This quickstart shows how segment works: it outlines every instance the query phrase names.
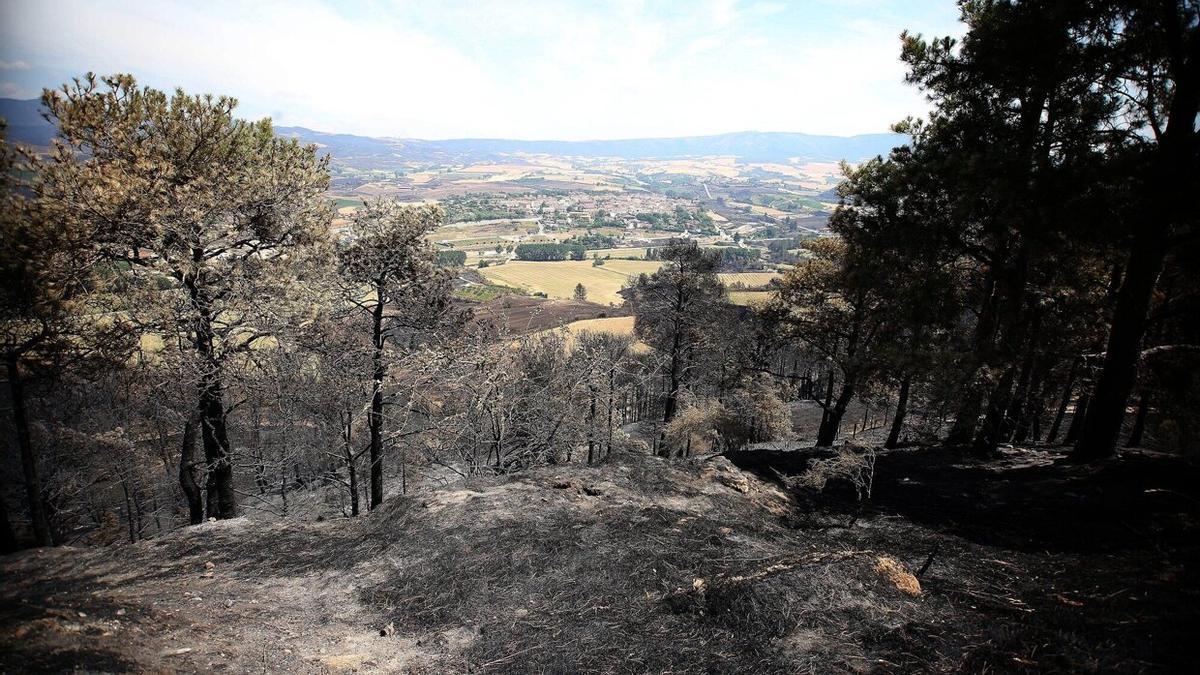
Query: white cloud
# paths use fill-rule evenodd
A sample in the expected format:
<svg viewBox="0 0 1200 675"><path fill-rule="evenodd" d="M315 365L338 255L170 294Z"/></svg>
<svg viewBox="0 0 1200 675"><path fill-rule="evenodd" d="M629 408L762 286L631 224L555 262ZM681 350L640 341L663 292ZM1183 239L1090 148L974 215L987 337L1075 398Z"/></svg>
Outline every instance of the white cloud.
<svg viewBox="0 0 1200 675"><path fill-rule="evenodd" d="M133 1L36 3L31 1L6 9L0 56L11 62L35 62L59 78L85 71L134 73L146 84L237 95L247 116L274 115L280 123L353 133L430 138L476 136L583 138L697 134L749 129L845 134L883 131L895 120L927 109L921 97L902 83L903 69L897 60L899 26L879 20L846 20L823 31L771 31L773 22L786 20L790 8L768 1L742 6L735 0L710 0L670 7L634 0L583 6L535 0L447 1L436 5L402 0L339 9L317 0L214 1L201 5L177 0L143 3Z"/></svg>

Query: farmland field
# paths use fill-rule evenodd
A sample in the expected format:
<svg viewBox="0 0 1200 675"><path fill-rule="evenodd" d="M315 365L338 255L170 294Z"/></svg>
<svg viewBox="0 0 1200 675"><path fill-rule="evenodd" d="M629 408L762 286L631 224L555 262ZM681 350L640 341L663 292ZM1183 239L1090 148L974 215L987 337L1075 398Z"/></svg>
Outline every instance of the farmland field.
<svg viewBox="0 0 1200 675"><path fill-rule="evenodd" d="M565 325L561 329L565 331L568 348L573 348L579 335L586 332L595 333L603 333L615 335L632 335L634 330L635 316L621 316L579 320ZM650 346L640 341L635 341L632 346L633 353L643 354L650 351Z"/></svg>
<svg viewBox="0 0 1200 675"><path fill-rule="evenodd" d="M617 293L631 276L642 273L654 273L662 264L654 261L611 260L601 267L593 267L591 260L548 262L511 261L505 264L485 268L480 271L491 283L523 288L531 292L541 292L552 298L572 298L577 283L582 283L587 290L589 301L602 304L621 305L622 299Z"/></svg>
<svg viewBox="0 0 1200 675"><path fill-rule="evenodd" d="M595 249L587 251L587 255L590 259L594 255L601 257L610 256L615 259L644 259L647 249L644 247L627 247L623 248Z"/></svg>
<svg viewBox="0 0 1200 675"><path fill-rule="evenodd" d="M537 231L537 224L526 219L500 220L468 222L443 225L430 234L429 238L435 241L457 241L490 238L495 239L510 239Z"/></svg>
<svg viewBox="0 0 1200 675"><path fill-rule="evenodd" d="M576 321L564 326L571 334L576 335L585 332L606 333L618 335L632 335L634 327L635 317L631 316L623 316L619 317L609 317Z"/></svg>
<svg viewBox="0 0 1200 675"><path fill-rule="evenodd" d="M768 285L772 280L780 277L780 274L772 272L747 272L743 273L729 273L719 274L720 281L728 286L735 284L740 284L748 288L762 287Z"/></svg>
<svg viewBox="0 0 1200 675"><path fill-rule="evenodd" d="M732 291L728 293L730 302L737 305L756 307L764 305L769 302L774 293L771 291Z"/></svg>

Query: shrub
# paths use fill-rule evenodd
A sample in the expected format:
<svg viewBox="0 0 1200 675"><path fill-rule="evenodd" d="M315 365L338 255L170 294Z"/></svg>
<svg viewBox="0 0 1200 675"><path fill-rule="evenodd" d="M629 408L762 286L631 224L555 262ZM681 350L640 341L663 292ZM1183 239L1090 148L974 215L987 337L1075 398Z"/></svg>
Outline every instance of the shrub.
<svg viewBox="0 0 1200 675"><path fill-rule="evenodd" d="M806 472L798 478L797 485L817 491L823 491L830 480L845 481L853 486L859 500L870 499L872 489L875 466L876 454L872 448L862 448L861 452L850 446L841 446L831 458L814 460Z"/></svg>

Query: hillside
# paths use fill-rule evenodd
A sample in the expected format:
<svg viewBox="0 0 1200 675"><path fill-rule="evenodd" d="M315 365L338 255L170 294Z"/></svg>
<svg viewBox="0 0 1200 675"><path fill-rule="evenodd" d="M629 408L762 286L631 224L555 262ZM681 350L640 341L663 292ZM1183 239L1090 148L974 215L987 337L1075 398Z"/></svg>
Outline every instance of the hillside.
<svg viewBox="0 0 1200 675"><path fill-rule="evenodd" d="M396 138L377 138L312 130L301 127L280 126L276 128L278 135L297 138L305 143L315 143L330 152L335 159L365 169L387 167L399 162L467 162L494 159L516 154L538 154L564 157L642 159L675 159L714 156L732 156L746 161L771 162L799 158L809 161L858 161L877 155L886 155L893 146L902 144L904 137L896 134L874 134L843 137L781 132L742 132L705 136L585 141L491 139L478 138L435 140ZM38 146L47 145L54 134L53 127L41 117L39 100L0 99L0 116L8 120L10 139Z"/></svg>
<svg viewBox="0 0 1200 675"><path fill-rule="evenodd" d="M1153 672L1180 666L1186 657L1185 633L1197 618L1194 519L1195 470L1178 463L1133 457L1104 470L1063 466L1047 451L1013 451L998 460L946 468L947 457L931 451L899 451L879 456L873 501L864 510L829 494L815 499L784 487L817 453L744 453L732 457L746 472L719 456L675 462L626 453L599 467L547 467L504 478L473 480L393 500L366 519L327 522L212 522L135 545L98 549L40 549L1 559L0 669L30 671L91 670L458 673L471 672L984 672L1056 671ZM1055 510L1033 529L1015 503ZM928 565L918 584L910 574Z"/></svg>
<svg viewBox="0 0 1200 675"><path fill-rule="evenodd" d="M715 156L731 156L745 161L776 162L799 158L809 161L859 161L877 155L886 155L891 148L904 142L904 137L896 134L874 134L849 137L823 136L800 133L752 131L693 137L574 141L494 139L452 139L446 140L378 139L342 134L330 134L297 127L278 127L277 133L327 147L335 157L395 157L409 160L446 161L474 161L499 158L513 154L550 155L564 157L640 159L676 159Z"/></svg>

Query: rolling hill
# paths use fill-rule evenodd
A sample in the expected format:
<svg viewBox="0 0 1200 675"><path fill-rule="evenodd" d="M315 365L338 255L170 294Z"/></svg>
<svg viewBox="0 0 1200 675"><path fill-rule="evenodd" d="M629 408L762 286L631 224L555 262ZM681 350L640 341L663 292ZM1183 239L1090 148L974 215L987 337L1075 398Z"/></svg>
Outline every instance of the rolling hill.
<svg viewBox="0 0 1200 675"><path fill-rule="evenodd" d="M612 157L626 159L671 159L712 156L732 156L746 161L769 162L800 158L809 161L859 161L888 151L905 138L896 134L874 134L844 137L785 132L743 132L691 137L577 141L492 139L475 138L436 140L380 138L316 131L307 128L281 126L276 129L281 136L294 137L305 143L314 143L326 150L339 162L366 168L386 168L405 162L469 162L520 154L551 155L589 158ZM39 100L0 99L0 116L8 120L10 140L37 146L47 145L54 134L53 126L41 117Z"/></svg>

